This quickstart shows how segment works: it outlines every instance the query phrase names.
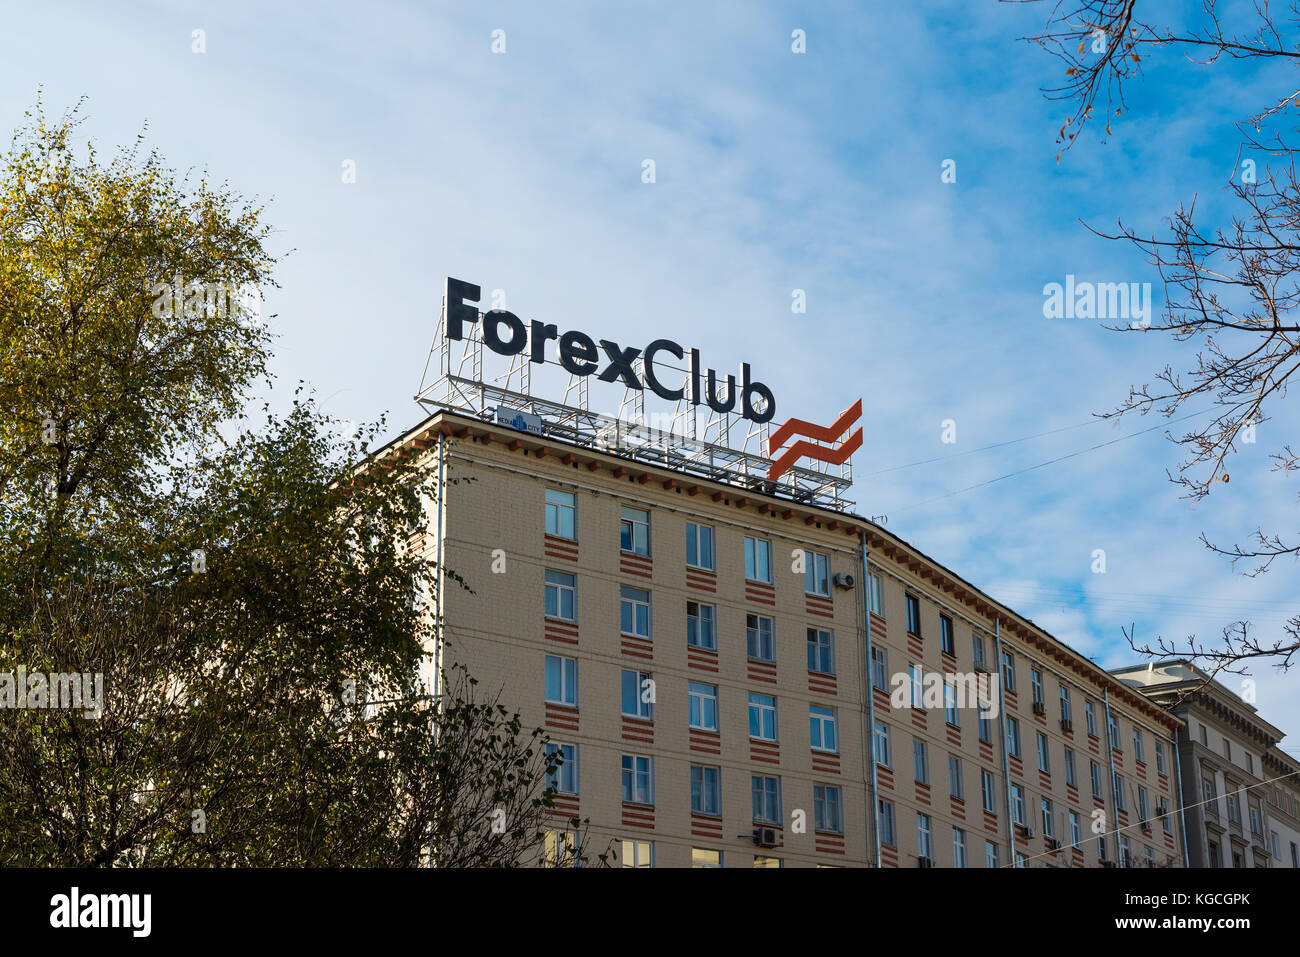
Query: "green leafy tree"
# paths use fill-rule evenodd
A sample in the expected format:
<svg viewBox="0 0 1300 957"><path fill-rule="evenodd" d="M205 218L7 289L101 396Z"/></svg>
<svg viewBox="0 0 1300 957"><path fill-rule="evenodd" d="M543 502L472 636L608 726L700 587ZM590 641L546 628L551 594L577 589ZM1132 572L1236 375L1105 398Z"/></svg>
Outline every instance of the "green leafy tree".
<svg viewBox="0 0 1300 957"><path fill-rule="evenodd" d="M430 683L428 598L437 599L437 566L408 540L437 496L434 474L409 455L376 462L369 452L383 422L347 436L307 398L255 428L239 414L268 363L269 334L264 322L240 300L218 297L272 282L262 211L203 181L189 187L137 144L106 164L74 154L75 113L51 124L37 108L0 165L0 701L6 673L102 675L97 715L70 707L0 708L0 865L505 866L539 858L554 793L544 780L559 759L547 755L545 737L456 670ZM462 587L449 568L440 577Z"/></svg>

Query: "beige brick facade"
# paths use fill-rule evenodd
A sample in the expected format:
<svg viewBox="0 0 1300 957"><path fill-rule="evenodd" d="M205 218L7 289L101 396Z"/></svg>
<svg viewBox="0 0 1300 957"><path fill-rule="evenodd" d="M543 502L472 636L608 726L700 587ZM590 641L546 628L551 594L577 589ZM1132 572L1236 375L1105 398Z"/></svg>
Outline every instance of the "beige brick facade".
<svg viewBox="0 0 1300 957"><path fill-rule="evenodd" d="M445 662L463 662L485 688L557 741L577 746L578 794L559 801L566 812L590 819L596 840L651 842L654 866L690 866L695 850L720 853L723 866L753 866L757 858L775 858L784 866L954 866L964 846L965 867L986 867L986 841L996 845L998 866L1014 864L1019 853L1029 866L1098 866L1093 811L1101 810L1107 861L1117 861L1122 833L1131 865L1182 866L1183 855L1178 814L1159 815L1160 804L1178 807L1172 741L1179 721L1056 640L882 529L865 520L442 412L408 435L435 464L442 449L446 455L443 559L474 591L445 585ZM975 675L975 636L983 642L987 669L998 675L997 640L1010 656L1016 689L1001 689L986 743L980 741L978 707L894 707L890 692L912 665L943 675ZM868 699L867 603L872 600L862 561L863 545L884 607L871 617L871 643L887 656L883 689ZM576 709L547 701L546 656L577 661ZM653 675L653 722L623 716L623 670ZM621 633L620 596L624 587L650 592L650 640ZM546 490L573 494L577 527L573 540L546 534ZM624 756L652 759L653 803L623 801ZM546 571L575 578L574 622L546 617ZM692 682L717 687L717 732L690 727L687 690ZM719 769L720 815L692 812L691 767ZM687 602L715 606L716 653L687 643ZM620 549L620 516L624 505L649 514L649 556ZM746 623L751 614L774 619L775 662L750 659ZM754 821L753 778L779 778L780 822ZM775 697L776 742L750 737L750 694ZM713 529L713 570L687 566L687 522ZM805 551L828 558L827 578L846 574L823 595L806 593L806 575L795 566ZM771 543L771 585L746 578L746 537ZM812 748L810 707L834 709L835 749ZM889 760L870 768L870 710L889 735ZM833 633L833 669L819 648L817 669L809 670L809 629ZM872 787L892 811L893 836L884 832L877 861ZM1012 829L1008 820L1008 782L1020 790L1025 826ZM1002 708L1018 730L1019 753L1004 760ZM924 742L929 787L916 781L915 742ZM756 847L754 833L757 826L775 828L777 847ZM1119 735L1114 752L1106 748L1107 698ZM822 801L824 829L817 829L815 789L839 789ZM1072 727L1062 724L1060 686L1069 689ZM920 635L908 633L908 596L916 601ZM1110 778L1112 757L1126 808L1117 809ZM991 775L992 813L986 813L982 771ZM928 817L929 849L924 855L918 814ZM1094 799L1090 761L1098 763L1101 796ZM1097 734L1087 733L1086 702L1093 706ZM1074 783L1067 783L1066 748L1074 753ZM1072 849L1070 811L1076 815L1080 846ZM953 655L941 649L941 629L950 630ZM1051 801L1049 836L1044 833L1043 798ZM1038 770L1040 733L1049 770ZM1034 708L1036 682L1044 707Z"/></svg>

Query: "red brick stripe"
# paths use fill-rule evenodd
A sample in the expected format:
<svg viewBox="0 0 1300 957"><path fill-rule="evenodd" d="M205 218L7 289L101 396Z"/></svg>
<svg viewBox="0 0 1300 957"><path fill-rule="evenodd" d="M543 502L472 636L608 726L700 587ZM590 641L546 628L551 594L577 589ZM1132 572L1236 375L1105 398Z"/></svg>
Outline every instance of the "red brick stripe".
<svg viewBox="0 0 1300 957"><path fill-rule="evenodd" d="M545 557L577 562L579 557L579 550L577 541L557 537L550 535L546 535L544 541L544 551Z"/></svg>
<svg viewBox="0 0 1300 957"><path fill-rule="evenodd" d="M715 755L720 755L720 734L713 732L691 729L689 733L690 750Z"/></svg>
<svg viewBox="0 0 1300 957"><path fill-rule="evenodd" d="M810 692L831 695L837 695L837 681L836 676L813 673L809 673L808 678L808 686Z"/></svg>
<svg viewBox="0 0 1300 957"><path fill-rule="evenodd" d="M621 636L621 650L624 655L648 661L653 658L653 646L651 642L642 639L629 636Z"/></svg>
<svg viewBox="0 0 1300 957"><path fill-rule="evenodd" d="M688 588L692 588L710 593L716 593L716 575L711 572L688 568L686 572L686 584Z"/></svg>

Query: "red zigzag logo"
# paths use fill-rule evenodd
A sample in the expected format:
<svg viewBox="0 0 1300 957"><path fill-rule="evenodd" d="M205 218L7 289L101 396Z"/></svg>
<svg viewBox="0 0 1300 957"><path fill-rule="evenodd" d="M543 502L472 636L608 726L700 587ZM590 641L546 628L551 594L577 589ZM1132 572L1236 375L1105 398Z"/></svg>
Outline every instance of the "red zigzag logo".
<svg viewBox="0 0 1300 957"><path fill-rule="evenodd" d="M843 464L863 443L863 431L860 427L837 447L827 447L801 438L776 457L767 474L767 478L773 481L790 469L799 458L806 457L833 464ZM796 418L789 419L770 436L768 444L768 453L771 457L789 438L797 434L823 442L833 442L841 438L850 426L860 418L863 400L859 399L839 416L831 426L824 427Z"/></svg>

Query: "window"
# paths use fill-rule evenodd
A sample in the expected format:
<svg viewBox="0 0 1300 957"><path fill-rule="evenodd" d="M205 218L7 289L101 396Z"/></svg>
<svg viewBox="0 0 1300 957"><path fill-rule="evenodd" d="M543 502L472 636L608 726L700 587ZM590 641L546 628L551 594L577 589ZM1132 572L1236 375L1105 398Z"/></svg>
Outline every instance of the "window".
<svg viewBox="0 0 1300 957"><path fill-rule="evenodd" d="M940 617L940 642L941 652L955 657L955 646L953 634L953 626L951 618L941 614Z"/></svg>
<svg viewBox="0 0 1300 957"><path fill-rule="evenodd" d="M1068 722L1072 721L1072 713L1069 689L1063 685L1059 688L1060 717L1062 721Z"/></svg>
<svg viewBox="0 0 1300 957"><path fill-rule="evenodd" d="M1202 785L1203 801L1205 809L1210 816L1217 819L1219 812L1215 785L1212 779L1202 778Z"/></svg>
<svg viewBox="0 0 1300 957"><path fill-rule="evenodd" d="M1102 783L1102 778L1100 765L1095 762L1090 760L1090 773L1092 793L1094 798L1103 798Z"/></svg>
<svg viewBox="0 0 1300 957"><path fill-rule="evenodd" d="M932 837L931 820L929 816L921 813L917 813L918 845L918 856L932 860L934 856Z"/></svg>
<svg viewBox="0 0 1300 957"><path fill-rule="evenodd" d="M756 868L774 868L778 869L783 867L783 861L777 857L755 855L753 866Z"/></svg>
<svg viewBox="0 0 1300 957"><path fill-rule="evenodd" d="M774 622L772 618L747 613L746 620L747 652L750 659L766 661L775 661L774 633Z"/></svg>
<svg viewBox="0 0 1300 957"><path fill-rule="evenodd" d="M1008 746L1008 751L1010 755L1017 758L1021 757L1020 737L1019 720L1008 715L1005 722Z"/></svg>
<svg viewBox="0 0 1300 957"><path fill-rule="evenodd" d="M923 667L918 664L909 664L908 669L910 680L911 697L910 704L912 708L924 711L924 678Z"/></svg>
<svg viewBox="0 0 1300 957"><path fill-rule="evenodd" d="M1162 798L1159 802L1157 810L1161 820L1163 832L1167 835L1172 834L1172 829L1169 811L1169 804L1167 799Z"/></svg>
<svg viewBox="0 0 1300 957"><path fill-rule="evenodd" d="M1119 864L1120 867L1131 867L1131 862L1130 843L1128 837L1122 833L1118 834Z"/></svg>
<svg viewBox="0 0 1300 957"><path fill-rule="evenodd" d="M1085 707L1086 729L1089 736L1097 737L1097 727L1095 705L1093 701L1085 699Z"/></svg>
<svg viewBox="0 0 1300 957"><path fill-rule="evenodd" d="M991 730L992 726L992 718L988 717L982 711L977 714L978 737L980 741L991 744L992 740Z"/></svg>
<svg viewBox="0 0 1300 957"><path fill-rule="evenodd" d="M841 789L837 786L821 785L814 785L814 806L815 828L818 832L843 833L843 827Z"/></svg>
<svg viewBox="0 0 1300 957"><path fill-rule="evenodd" d="M1081 823L1078 811L1068 810L1069 834L1069 839L1072 847L1078 847L1081 843L1082 839L1081 834Z"/></svg>
<svg viewBox="0 0 1300 957"><path fill-rule="evenodd" d="M1208 733L1206 725L1200 725L1200 731L1201 743L1208 747Z"/></svg>
<svg viewBox="0 0 1300 957"><path fill-rule="evenodd" d="M572 621L576 619L576 581L574 575L554 571L546 570L544 574L545 582L545 614L549 617Z"/></svg>
<svg viewBox="0 0 1300 957"><path fill-rule="evenodd" d="M1031 667L1031 685L1032 699L1035 704L1041 704L1044 702L1042 677L1040 669L1036 667Z"/></svg>
<svg viewBox="0 0 1300 957"><path fill-rule="evenodd" d="M999 849L997 844L991 841L986 840L985 844L986 856L986 867L990 869L996 869L1000 866L999 859Z"/></svg>
<svg viewBox="0 0 1300 957"><path fill-rule="evenodd" d="M1066 784L1072 787L1077 787L1076 763L1074 751L1068 747L1064 747L1064 761Z"/></svg>
<svg viewBox="0 0 1300 957"><path fill-rule="evenodd" d="M1002 663L1002 676L1004 689L1008 692L1015 693L1016 689L1015 680L1015 668L1013 655L1008 651L1004 650L1001 655Z"/></svg>
<svg viewBox="0 0 1300 957"><path fill-rule="evenodd" d="M962 764L959 757L951 755L948 758L948 765L950 784L950 796L960 800L964 800L964 785Z"/></svg>
<svg viewBox="0 0 1300 957"><path fill-rule="evenodd" d="M829 567L829 560L826 555L804 550L805 592L811 594L829 596L830 592Z"/></svg>
<svg viewBox="0 0 1300 957"><path fill-rule="evenodd" d="M686 562L688 566L711 570L715 569L714 546L714 529L710 526L686 522Z"/></svg>
<svg viewBox="0 0 1300 957"><path fill-rule="evenodd" d="M880 722L875 722L873 736L873 752L876 763L887 768L892 768L889 727Z"/></svg>
<svg viewBox="0 0 1300 957"><path fill-rule="evenodd" d="M976 670L985 669L986 663L984 639L978 634L972 633L973 664Z"/></svg>
<svg viewBox="0 0 1300 957"><path fill-rule="evenodd" d="M1122 751L1119 724L1117 717L1113 714L1108 713L1108 729L1109 741L1111 748L1117 751Z"/></svg>
<svg viewBox="0 0 1300 957"><path fill-rule="evenodd" d="M746 579L766 583L772 583L771 546L769 541L746 537L744 541L745 553Z"/></svg>
<svg viewBox="0 0 1300 957"><path fill-rule="evenodd" d="M868 573L869 607L870 611L881 618L885 618L882 583L880 577L874 573Z"/></svg>
<svg viewBox="0 0 1300 957"><path fill-rule="evenodd" d="M953 835L954 867L959 868L965 868L967 864L966 837L965 832L955 827L952 829Z"/></svg>
<svg viewBox="0 0 1300 957"><path fill-rule="evenodd" d="M749 732L751 738L772 741L777 741L776 708L776 699L771 696L749 692L748 698L749 714Z"/></svg>
<svg viewBox="0 0 1300 957"><path fill-rule="evenodd" d="M1043 814L1043 837L1056 837L1056 824L1053 823L1052 806L1052 802L1046 796L1039 802L1039 806Z"/></svg>
<svg viewBox="0 0 1300 957"><path fill-rule="evenodd" d="M545 659L545 696L547 702L577 707L577 659L547 655Z"/></svg>
<svg viewBox="0 0 1300 957"><path fill-rule="evenodd" d="M1014 867L1023 869L1027 867L1027 861L1025 855L1019 852L1015 852L1015 862Z"/></svg>
<svg viewBox="0 0 1300 957"><path fill-rule="evenodd" d="M981 769L981 787L982 805L984 810L993 814L997 814L997 801L995 780L992 773L985 769Z"/></svg>
<svg viewBox="0 0 1300 957"><path fill-rule="evenodd" d="M927 745L923 740L914 740L914 781L929 786L928 759Z"/></svg>
<svg viewBox="0 0 1300 957"><path fill-rule="evenodd" d="M1156 741L1154 745L1155 749L1156 765L1158 773L1163 774L1167 773L1164 747L1162 742Z"/></svg>
<svg viewBox="0 0 1300 957"><path fill-rule="evenodd" d="M779 825L782 821L780 789L780 780L776 777L752 776L752 789L753 821Z"/></svg>
<svg viewBox="0 0 1300 957"><path fill-rule="evenodd" d="M545 491L545 518L546 534L569 539L576 539L576 506L574 493L550 489Z"/></svg>
<svg viewBox="0 0 1300 957"><path fill-rule="evenodd" d="M622 840L622 860L624 868L653 868L653 842Z"/></svg>
<svg viewBox="0 0 1300 957"><path fill-rule="evenodd" d="M623 634L649 639L651 635L650 591L624 586L620 586L620 626Z"/></svg>
<svg viewBox="0 0 1300 957"><path fill-rule="evenodd" d="M1011 788L1012 804L1011 812L1013 822L1022 826L1026 824L1025 817L1025 803L1024 790L1022 786L1013 784Z"/></svg>
<svg viewBox="0 0 1300 957"><path fill-rule="evenodd" d="M1098 837L1098 860L1103 862L1107 860L1107 844L1105 836L1103 835Z"/></svg>
<svg viewBox="0 0 1300 957"><path fill-rule="evenodd" d="M1145 755L1142 735L1139 728L1133 727L1133 734L1134 756L1136 762L1145 763Z"/></svg>
<svg viewBox="0 0 1300 957"><path fill-rule="evenodd" d="M1223 740L1224 744L1224 755L1230 761L1232 757L1231 752L1231 742L1226 736Z"/></svg>
<svg viewBox="0 0 1300 957"><path fill-rule="evenodd" d="M1038 768L1042 772L1050 774L1050 759L1048 739L1042 732L1036 733L1036 745Z"/></svg>
<svg viewBox="0 0 1300 957"><path fill-rule="evenodd" d="M712 816L720 816L720 768L714 767L692 766L690 771L691 779L691 812Z"/></svg>
<svg viewBox="0 0 1300 957"><path fill-rule="evenodd" d="M1042 829L1044 836L1051 838L1055 838L1053 809L1052 800L1043 797L1040 802Z"/></svg>
<svg viewBox="0 0 1300 957"><path fill-rule="evenodd" d="M1122 774L1115 773L1113 781L1114 799L1115 808L1119 811L1127 812L1125 784Z"/></svg>
<svg viewBox="0 0 1300 957"><path fill-rule="evenodd" d="M871 677L873 687L887 693L889 692L887 659L887 650L874 645L871 650Z"/></svg>
<svg viewBox="0 0 1300 957"><path fill-rule="evenodd" d="M622 673L622 715L632 717L653 720L654 681L650 674L624 669Z"/></svg>
<svg viewBox="0 0 1300 957"><path fill-rule="evenodd" d="M650 556L650 542L649 511L623 506L621 510L620 537L620 547L622 551L645 556Z"/></svg>
<svg viewBox="0 0 1300 957"><path fill-rule="evenodd" d="M807 654L809 671L824 674L835 675L833 635L832 631L813 628L807 628Z"/></svg>
<svg viewBox="0 0 1300 957"><path fill-rule="evenodd" d="M579 793L579 784L577 756L577 747L572 744L560 744L548 743L545 749L549 764L554 755L558 758L552 771L547 774L547 786L555 788L558 793L575 795Z"/></svg>
<svg viewBox="0 0 1300 957"><path fill-rule="evenodd" d="M715 609L713 605L691 601L687 601L687 635L688 645L716 651Z"/></svg>
<svg viewBox="0 0 1300 957"><path fill-rule="evenodd" d="M835 710L817 705L810 705L810 740L812 749L820 751L833 752L838 751L837 724Z"/></svg>
<svg viewBox="0 0 1300 957"><path fill-rule="evenodd" d="M626 755L622 756L622 801L646 805L653 805L653 760L650 756Z"/></svg>
<svg viewBox="0 0 1300 957"><path fill-rule="evenodd" d="M549 829L545 831L543 865L548 867L577 866L577 832L568 830Z"/></svg>
<svg viewBox="0 0 1300 957"><path fill-rule="evenodd" d="M697 848L692 848L692 868L722 868L722 856L721 851Z"/></svg>
<svg viewBox="0 0 1300 957"><path fill-rule="evenodd" d="M717 715L718 707L717 686L689 681L688 687L689 701L689 726L696 729L718 731Z"/></svg>
<svg viewBox="0 0 1300 957"><path fill-rule="evenodd" d="M920 612L919 603L917 598L910 594L906 594L905 598L907 617L907 632L920 638L921 634Z"/></svg>
<svg viewBox="0 0 1300 957"><path fill-rule="evenodd" d="M1257 802L1253 799L1248 802L1248 808L1250 828L1251 833L1262 837L1262 821L1261 810Z"/></svg>
<svg viewBox="0 0 1300 957"><path fill-rule="evenodd" d="M892 847L896 847L896 837L894 811L893 803L881 798L878 802L879 814L879 824L882 844Z"/></svg>
<svg viewBox="0 0 1300 957"><path fill-rule="evenodd" d="M953 683L945 681L943 692L944 699L945 719L946 723L955 727L960 725L956 689Z"/></svg>

